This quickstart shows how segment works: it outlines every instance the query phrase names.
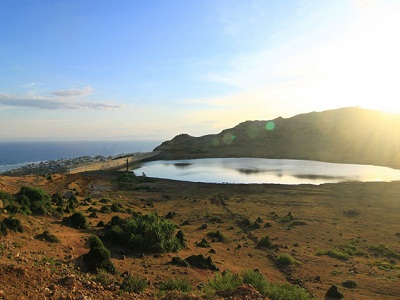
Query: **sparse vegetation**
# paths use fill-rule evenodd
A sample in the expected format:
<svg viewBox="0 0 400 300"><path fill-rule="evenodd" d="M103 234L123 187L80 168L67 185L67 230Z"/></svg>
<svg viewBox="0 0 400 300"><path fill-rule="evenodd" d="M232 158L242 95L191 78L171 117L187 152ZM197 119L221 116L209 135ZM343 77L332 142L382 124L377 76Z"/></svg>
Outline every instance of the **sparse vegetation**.
<svg viewBox="0 0 400 300"><path fill-rule="evenodd" d="M272 284L267 281L261 273L252 270L248 270L239 275L235 275L228 271L226 271L221 274L216 274L213 279L209 279L205 287L206 293L210 295L218 291L232 291L239 286L243 284L249 284L255 288L260 294L272 300L309 300L311 298L305 290L295 285L283 284Z"/></svg>
<svg viewBox="0 0 400 300"><path fill-rule="evenodd" d="M345 244L339 245L339 247L327 250L317 250L315 253L317 256L324 255L340 260L345 261L349 260L352 257L356 255L366 255L366 253L362 250L360 250L357 246L358 241L357 239L353 239L351 240Z"/></svg>
<svg viewBox="0 0 400 300"><path fill-rule="evenodd" d="M274 245L273 244L269 236L263 236L265 237L261 238L257 244L257 247L270 248Z"/></svg>
<svg viewBox="0 0 400 300"><path fill-rule="evenodd" d="M169 278L160 283L158 287L159 290L164 291L171 291L175 290L180 292L187 293L191 291L192 289L192 285L190 281L188 279L184 278Z"/></svg>
<svg viewBox="0 0 400 300"><path fill-rule="evenodd" d="M4 226L8 229L16 232L20 232L20 233L24 232L24 230L20 220L14 217L8 217L10 218L5 218L3 221Z"/></svg>
<svg viewBox="0 0 400 300"><path fill-rule="evenodd" d="M52 243L60 243L60 241L56 236L52 234L48 231L44 231L44 232L35 236L35 238L39 240L43 240Z"/></svg>
<svg viewBox="0 0 400 300"><path fill-rule="evenodd" d="M128 276L124 278L122 283L121 284L120 289L127 292L142 293L148 287L148 283L146 279L140 277L129 275Z"/></svg>
<svg viewBox="0 0 400 300"><path fill-rule="evenodd" d="M288 266L293 264L295 263L299 263L298 261L293 258L290 254L286 253L283 253L279 255L276 260L280 265Z"/></svg>
<svg viewBox="0 0 400 300"><path fill-rule="evenodd" d="M211 247L210 243L205 239L203 238L201 241L196 244L197 246L203 248L207 248Z"/></svg>
<svg viewBox="0 0 400 300"><path fill-rule="evenodd" d="M210 238L214 239L219 242L223 242L226 243L230 241L228 237L226 237L223 233L218 230L216 231L212 231L207 233L207 236Z"/></svg>
<svg viewBox="0 0 400 300"><path fill-rule="evenodd" d="M377 256L383 256L381 257L391 258L400 259L400 253L392 249L387 246L382 244L377 244L379 245L369 245L368 247L368 251L376 255Z"/></svg>

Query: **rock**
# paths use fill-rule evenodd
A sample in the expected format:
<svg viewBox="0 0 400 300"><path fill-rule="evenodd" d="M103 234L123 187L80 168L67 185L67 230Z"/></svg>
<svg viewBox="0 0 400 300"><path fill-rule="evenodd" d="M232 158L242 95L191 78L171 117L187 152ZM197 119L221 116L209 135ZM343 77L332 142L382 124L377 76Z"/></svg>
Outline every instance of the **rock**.
<svg viewBox="0 0 400 300"><path fill-rule="evenodd" d="M325 300L333 300L340 299L344 298L344 294L339 291L337 286L336 285L332 285L328 290L325 295Z"/></svg>
<svg viewBox="0 0 400 300"><path fill-rule="evenodd" d="M219 270L214 263L211 258L212 257L207 257L207 258L200 254L201 255L193 255L185 259L189 264L191 266L195 268L204 269L208 269L213 271L217 271Z"/></svg>
<svg viewBox="0 0 400 300"><path fill-rule="evenodd" d="M356 288L358 286L356 282L352 280L347 280L343 282L342 281L342 286L346 288L351 288L349 289Z"/></svg>
<svg viewBox="0 0 400 300"><path fill-rule="evenodd" d="M171 264L184 267L190 267L190 264L185 260L181 258L176 256L177 257L173 257L171 261Z"/></svg>
<svg viewBox="0 0 400 300"><path fill-rule="evenodd" d="M69 275L68 275L63 278L59 279L59 283L62 285L67 286L73 286L75 283L76 279L75 275L71 274Z"/></svg>

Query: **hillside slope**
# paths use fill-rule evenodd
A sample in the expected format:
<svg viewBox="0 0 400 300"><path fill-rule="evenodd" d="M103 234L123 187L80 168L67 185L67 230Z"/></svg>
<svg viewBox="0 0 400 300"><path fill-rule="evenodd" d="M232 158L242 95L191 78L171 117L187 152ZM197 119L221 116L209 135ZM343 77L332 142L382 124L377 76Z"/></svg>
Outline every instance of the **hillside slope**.
<svg viewBox="0 0 400 300"><path fill-rule="evenodd" d="M319 112L314 112L297 115L287 119L279 117L271 121L247 121L217 134L206 135L201 137L195 137L185 134L178 135L171 140L164 142L153 150L162 152L152 159L178 159L224 157L249 157L314 160L330 162L379 165L400 168L400 116L354 107Z"/></svg>

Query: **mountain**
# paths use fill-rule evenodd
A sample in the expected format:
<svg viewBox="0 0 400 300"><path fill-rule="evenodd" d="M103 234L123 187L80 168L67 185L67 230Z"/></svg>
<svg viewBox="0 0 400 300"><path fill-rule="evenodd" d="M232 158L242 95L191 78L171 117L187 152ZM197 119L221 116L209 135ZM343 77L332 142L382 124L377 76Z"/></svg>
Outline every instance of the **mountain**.
<svg viewBox="0 0 400 300"><path fill-rule="evenodd" d="M248 157L311 160L342 163L368 164L400 168L400 116L356 107L349 107L332 110L302 114L289 118L280 117L270 121L249 121L243 122L232 128L224 130L220 133L196 137L185 134L181 134L155 148L154 151L162 151L152 159L181 159L227 157Z"/></svg>

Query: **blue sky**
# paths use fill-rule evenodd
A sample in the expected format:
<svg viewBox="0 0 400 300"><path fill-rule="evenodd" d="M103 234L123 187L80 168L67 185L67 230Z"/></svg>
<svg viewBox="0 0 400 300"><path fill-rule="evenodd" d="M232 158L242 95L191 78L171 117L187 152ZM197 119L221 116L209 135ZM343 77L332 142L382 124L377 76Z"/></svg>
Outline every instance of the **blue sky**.
<svg viewBox="0 0 400 300"><path fill-rule="evenodd" d="M1 0L0 6L0 139L169 139L178 134L185 133L195 136L218 132L246 120L266 120L308 112L351 106L357 106L400 113L399 71L400 67L400 1L368 0L337 0L333 1L293 0L268 1L264 0L145 1L77 0L62 1L52 0L43 1Z"/></svg>

